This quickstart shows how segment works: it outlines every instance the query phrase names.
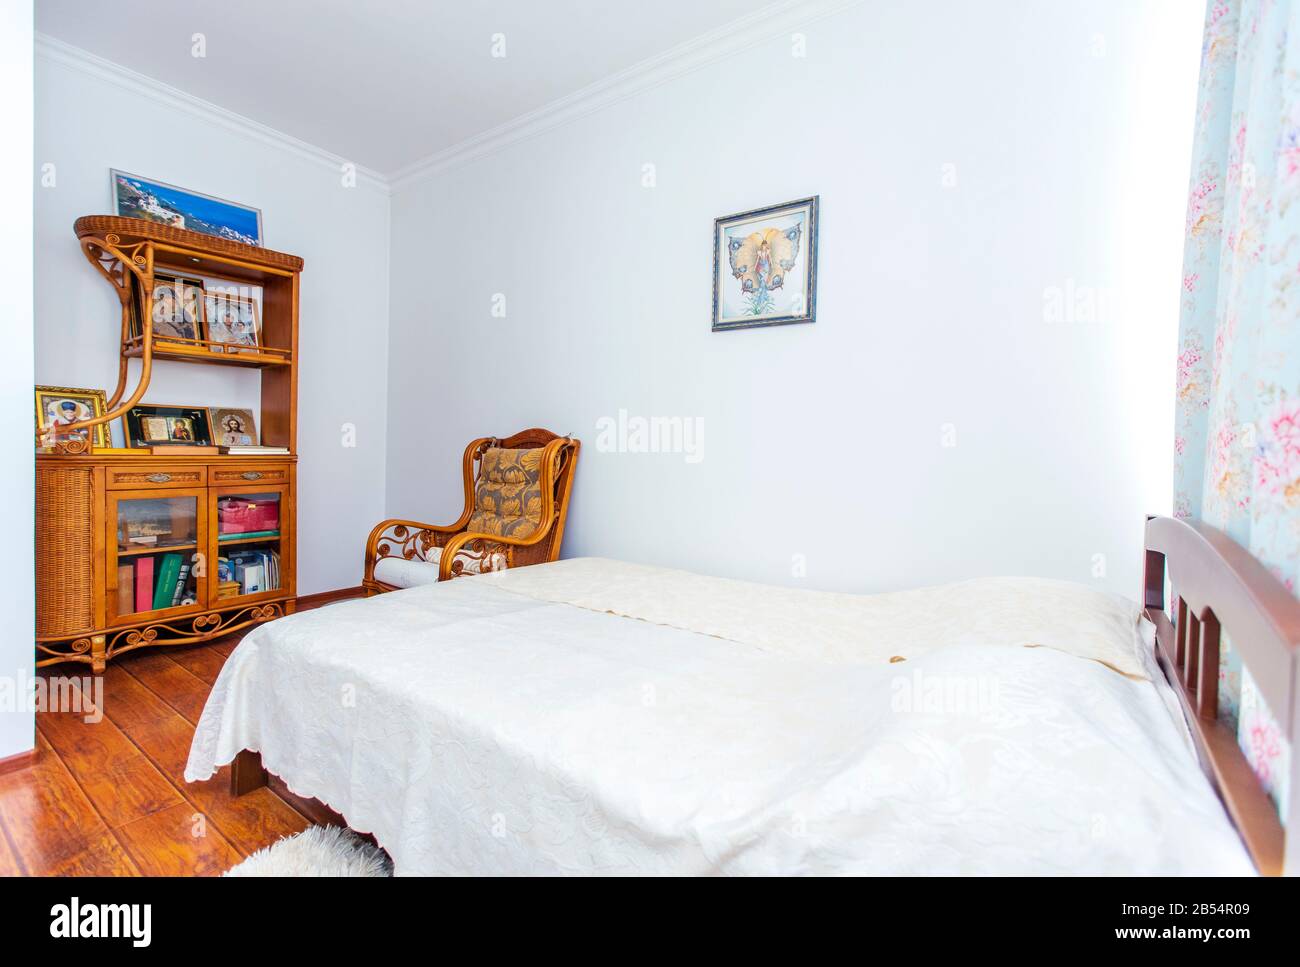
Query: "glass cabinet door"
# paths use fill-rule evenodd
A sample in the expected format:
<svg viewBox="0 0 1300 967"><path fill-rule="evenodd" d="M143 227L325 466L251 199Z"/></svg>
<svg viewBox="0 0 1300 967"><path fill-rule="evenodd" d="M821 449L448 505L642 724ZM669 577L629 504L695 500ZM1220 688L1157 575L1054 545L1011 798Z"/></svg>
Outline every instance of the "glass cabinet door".
<svg viewBox="0 0 1300 967"><path fill-rule="evenodd" d="M214 513L217 562L212 577L211 599L216 607L250 597L276 594L286 590L284 553L286 544L285 488L240 488L219 488L214 497Z"/></svg>
<svg viewBox="0 0 1300 967"><path fill-rule="evenodd" d="M110 493L108 504L108 605L114 620L137 620L141 613L201 607L207 595L201 579L205 572L202 543L205 511L203 491L174 491L164 495L127 492Z"/></svg>

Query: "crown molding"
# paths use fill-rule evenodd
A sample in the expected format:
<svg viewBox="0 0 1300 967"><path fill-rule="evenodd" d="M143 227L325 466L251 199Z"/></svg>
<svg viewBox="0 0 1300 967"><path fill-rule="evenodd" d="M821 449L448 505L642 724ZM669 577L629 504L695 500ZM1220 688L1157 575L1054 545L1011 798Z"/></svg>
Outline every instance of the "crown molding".
<svg viewBox="0 0 1300 967"><path fill-rule="evenodd" d="M387 181L392 190L400 189L614 105L663 84L860 4L864 0L783 0L760 9L745 18L731 22L504 123L391 173Z"/></svg>
<svg viewBox="0 0 1300 967"><path fill-rule="evenodd" d="M357 165L358 184L388 194L619 103L693 72L858 5L864 0L779 0L741 19L722 26L409 165L388 174ZM347 159L53 37L36 32L36 53L39 58L83 73L244 136L337 171Z"/></svg>
<svg viewBox="0 0 1300 967"><path fill-rule="evenodd" d="M187 93L179 89L48 35L37 31L35 45L36 57L106 82L170 108L187 113L209 123L331 169L337 175L346 159L259 122ZM390 180L377 171L357 165L357 183L387 195L390 191Z"/></svg>

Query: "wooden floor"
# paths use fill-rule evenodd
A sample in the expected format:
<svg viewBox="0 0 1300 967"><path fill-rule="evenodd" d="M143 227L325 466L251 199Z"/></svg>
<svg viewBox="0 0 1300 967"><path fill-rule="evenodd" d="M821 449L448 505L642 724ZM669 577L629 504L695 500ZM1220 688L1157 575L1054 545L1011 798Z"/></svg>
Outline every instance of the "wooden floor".
<svg viewBox="0 0 1300 967"><path fill-rule="evenodd" d="M318 802L298 798L276 781L235 800L230 794L228 768L203 783L185 783L183 773L195 727L212 684L240 635L186 648L144 649L111 662L104 676L103 719L97 723L85 723L86 712L37 713L37 758L33 765L0 775L0 875L219 875L252 852L315 823L340 823L341 819ZM55 675L84 676L85 666L68 664L45 670Z"/></svg>

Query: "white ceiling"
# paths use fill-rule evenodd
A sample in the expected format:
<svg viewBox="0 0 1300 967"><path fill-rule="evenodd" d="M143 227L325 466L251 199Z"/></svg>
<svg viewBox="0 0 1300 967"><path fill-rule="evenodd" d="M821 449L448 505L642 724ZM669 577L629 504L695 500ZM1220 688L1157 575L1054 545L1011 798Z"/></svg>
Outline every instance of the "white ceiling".
<svg viewBox="0 0 1300 967"><path fill-rule="evenodd" d="M37 30L387 175L761 8L762 0L498 0L385 0L381 3L354 0L36 0ZM193 34L205 35L206 57L191 56ZM492 57L493 34L505 34L505 58Z"/></svg>

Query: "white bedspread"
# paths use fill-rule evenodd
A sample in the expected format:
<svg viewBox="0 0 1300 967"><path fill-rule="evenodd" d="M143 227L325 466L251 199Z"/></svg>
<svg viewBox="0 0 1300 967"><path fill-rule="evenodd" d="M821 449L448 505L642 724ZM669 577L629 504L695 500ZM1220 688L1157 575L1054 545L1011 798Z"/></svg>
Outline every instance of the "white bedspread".
<svg viewBox="0 0 1300 967"><path fill-rule="evenodd" d="M997 873L1250 873L1249 859L1153 685L1050 647L1025 648L1017 636L998 644L996 628L984 628L979 641L939 642L902 662L860 661L820 649L767 648L547 600L534 573L525 594L507 590L510 582L479 576L326 607L269 623L250 633L225 664L196 732L185 778L203 780L245 747L261 751L265 765L297 792L326 802L390 851L398 874L704 872ZM624 572L616 562L600 562L612 577Z"/></svg>

